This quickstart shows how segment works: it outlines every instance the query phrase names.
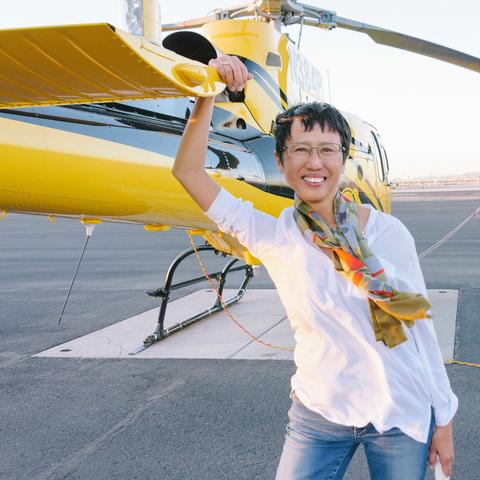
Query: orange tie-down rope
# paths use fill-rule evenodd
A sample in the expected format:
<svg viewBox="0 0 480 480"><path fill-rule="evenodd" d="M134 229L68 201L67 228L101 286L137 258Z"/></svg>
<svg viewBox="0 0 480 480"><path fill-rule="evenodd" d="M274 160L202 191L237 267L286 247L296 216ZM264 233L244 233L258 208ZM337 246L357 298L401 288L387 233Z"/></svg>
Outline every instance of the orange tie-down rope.
<svg viewBox="0 0 480 480"><path fill-rule="evenodd" d="M222 306L228 318L233 322L246 334L256 342L270 348L272 348L284 351L294 351L294 348L290 347L286 347L274 345L270 343L264 341L254 335L248 330L237 320L233 317L218 290L216 286L209 276L204 264L199 253L197 249L191 233L187 231L191 243L202 270L208 282L214 291Z"/></svg>
<svg viewBox="0 0 480 480"><path fill-rule="evenodd" d="M190 232L187 232L193 248L202 270L209 284L210 284L219 300L228 318L233 322L243 331L256 342L270 348L286 351L294 351L294 348L273 345L260 339L247 330L240 322L233 317L223 300L223 299L215 285L209 276ZM473 217L480 218L480 206L468 217L465 220L426 251L419 255L419 260L438 248L442 244L450 238ZM446 364L454 364L477 367L480 367L480 363L465 362L452 359L444 362Z"/></svg>

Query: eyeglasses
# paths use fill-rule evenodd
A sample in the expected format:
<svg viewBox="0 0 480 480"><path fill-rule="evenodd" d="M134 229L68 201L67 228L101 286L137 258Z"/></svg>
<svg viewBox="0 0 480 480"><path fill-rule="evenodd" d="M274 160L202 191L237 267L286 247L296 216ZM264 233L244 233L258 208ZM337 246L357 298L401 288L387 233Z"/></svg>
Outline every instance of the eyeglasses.
<svg viewBox="0 0 480 480"><path fill-rule="evenodd" d="M336 157L340 152L345 152L345 148L340 145L331 143L326 143L321 145L313 147L308 145L302 144L291 144L283 147L283 150L287 152L290 157L296 160L307 160L312 154L315 149L320 157L326 159L332 159Z"/></svg>

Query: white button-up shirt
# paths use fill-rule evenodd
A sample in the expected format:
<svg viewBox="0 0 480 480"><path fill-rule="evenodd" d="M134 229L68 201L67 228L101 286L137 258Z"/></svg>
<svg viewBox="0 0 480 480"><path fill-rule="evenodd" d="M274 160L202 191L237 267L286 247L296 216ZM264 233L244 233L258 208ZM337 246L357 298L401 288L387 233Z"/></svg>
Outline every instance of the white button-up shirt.
<svg viewBox="0 0 480 480"><path fill-rule="evenodd" d="M411 329L404 328L409 340L392 349L375 340L366 293L335 270L331 259L302 234L293 217L293 207L285 209L278 219L253 208L252 204L234 197L223 188L205 214L217 224L221 231L233 235L254 255L262 261L277 289L295 334L294 360L297 368L291 380L292 388L305 407L340 425L362 427L371 422L379 433L397 427L408 436L426 444L433 407L437 425L445 425L453 418L459 402L450 386L434 329L432 319L417 320ZM364 234L367 244L384 268L390 285L399 290L427 294L413 239L406 227L397 218L371 208Z"/></svg>

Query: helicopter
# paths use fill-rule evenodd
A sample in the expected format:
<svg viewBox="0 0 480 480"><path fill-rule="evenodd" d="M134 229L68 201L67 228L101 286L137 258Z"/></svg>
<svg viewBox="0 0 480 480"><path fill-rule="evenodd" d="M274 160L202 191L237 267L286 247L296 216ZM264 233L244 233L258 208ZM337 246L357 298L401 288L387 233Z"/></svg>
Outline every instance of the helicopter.
<svg viewBox="0 0 480 480"><path fill-rule="evenodd" d="M338 27L366 34L377 43L406 50L480 72L480 59L430 42L338 16L335 12L290 0L261 0L215 10L209 15L173 24L161 25L157 0L130 1L126 0L127 16L133 26L128 32L106 23L0 30L0 156L3 168L0 183L0 213L14 212L78 218L87 226L109 221L142 224L149 232L181 227L204 237L210 249L233 258L219 275L221 290L228 272L235 270L234 261L244 259L245 278L236 295L226 304L240 300L253 275L251 266L259 263L236 239L217 230L172 176L171 167L195 96L216 96L205 167L218 183L237 196L252 202L256 208L276 216L293 202L293 193L275 167L272 125L278 112L299 102L324 101L327 95L321 73L303 54L284 29L291 25L331 30ZM368 203L380 211L391 212L388 156L377 128L352 113L344 112L353 134L340 191L358 203ZM253 77L242 93L230 93L207 62L221 52L240 57ZM163 299L158 326L153 335L144 342L146 346L206 316L206 311L166 332L162 325L176 267L189 253L184 252L171 263L165 288L150 293ZM162 40L160 32L169 33ZM223 307L216 301L217 311Z"/></svg>

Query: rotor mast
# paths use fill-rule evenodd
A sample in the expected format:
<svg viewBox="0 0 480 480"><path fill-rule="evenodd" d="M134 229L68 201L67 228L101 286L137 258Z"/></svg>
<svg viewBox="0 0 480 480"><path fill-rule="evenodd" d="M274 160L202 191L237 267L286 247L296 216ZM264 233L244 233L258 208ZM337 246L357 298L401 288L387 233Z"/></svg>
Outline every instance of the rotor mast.
<svg viewBox="0 0 480 480"><path fill-rule="evenodd" d="M143 36L148 40L158 45L161 45L161 34L162 30L161 19L160 0L125 0L124 8L126 24L129 32L138 35Z"/></svg>

